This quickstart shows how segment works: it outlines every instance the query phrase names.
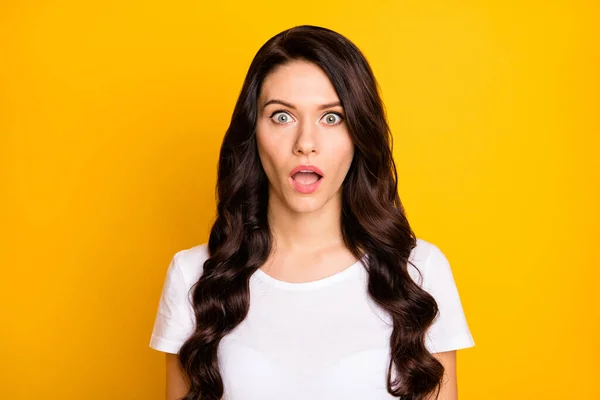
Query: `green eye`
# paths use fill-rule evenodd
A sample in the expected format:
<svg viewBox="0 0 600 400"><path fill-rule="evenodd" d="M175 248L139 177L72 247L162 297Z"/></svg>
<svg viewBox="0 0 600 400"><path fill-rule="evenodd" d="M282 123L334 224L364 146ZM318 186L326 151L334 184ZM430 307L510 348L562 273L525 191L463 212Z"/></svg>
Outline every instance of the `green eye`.
<svg viewBox="0 0 600 400"><path fill-rule="evenodd" d="M282 124L286 124L290 122L291 120L291 118L289 114L285 112L276 112L270 117L273 118L274 118L276 123Z"/></svg>
<svg viewBox="0 0 600 400"><path fill-rule="evenodd" d="M324 116L324 120L326 124L331 125L335 125L339 124L342 120L342 117L337 113L329 113Z"/></svg>

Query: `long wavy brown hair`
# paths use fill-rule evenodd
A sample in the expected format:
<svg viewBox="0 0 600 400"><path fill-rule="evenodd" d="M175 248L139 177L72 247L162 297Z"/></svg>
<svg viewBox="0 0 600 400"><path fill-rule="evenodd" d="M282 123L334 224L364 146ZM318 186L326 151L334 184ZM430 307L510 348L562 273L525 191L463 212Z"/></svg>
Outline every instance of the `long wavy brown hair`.
<svg viewBox="0 0 600 400"><path fill-rule="evenodd" d="M390 340L391 357L387 375L387 389L390 394L409 400L423 400L435 391L439 395L444 368L425 347L425 334L439 311L433 297L414 282L408 272L409 257L418 240L409 224L397 191L397 173L392 154L393 143L375 77L363 54L350 40L332 30L314 26L298 26L282 32L271 38L259 49L250 66L222 143L218 165L217 200L217 217L211 229L208 245L210 257L204 262L202 275L191 289L196 322L195 331L179 350L179 361L191 388L183 400L219 400L225 392L219 368L217 350L221 339L246 318L249 308L249 280L252 274L267 261L273 241L267 218L268 180L258 157L256 133L257 102L263 80L276 67L295 60L309 61L321 67L332 82L345 112L347 126L355 147L354 157L342 187L342 232L345 245L358 259L367 252L368 293L392 318L393 328Z"/></svg>

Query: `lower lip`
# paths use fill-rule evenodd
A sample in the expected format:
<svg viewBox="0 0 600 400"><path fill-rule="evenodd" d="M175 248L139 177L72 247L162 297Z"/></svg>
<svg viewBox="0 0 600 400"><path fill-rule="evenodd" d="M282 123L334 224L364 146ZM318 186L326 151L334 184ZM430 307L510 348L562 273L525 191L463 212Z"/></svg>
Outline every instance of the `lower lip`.
<svg viewBox="0 0 600 400"><path fill-rule="evenodd" d="M310 194L316 191L320 185L323 179L324 178L321 178L316 182L312 184L306 185L301 184L297 182L291 177L289 178L295 190L303 194Z"/></svg>

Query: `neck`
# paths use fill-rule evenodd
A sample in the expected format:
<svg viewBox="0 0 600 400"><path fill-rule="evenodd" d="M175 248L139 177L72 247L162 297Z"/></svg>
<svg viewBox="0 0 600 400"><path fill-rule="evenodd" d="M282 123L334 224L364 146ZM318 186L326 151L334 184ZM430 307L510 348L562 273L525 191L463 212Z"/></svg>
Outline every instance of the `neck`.
<svg viewBox="0 0 600 400"><path fill-rule="evenodd" d="M278 252L308 254L313 254L322 250L329 249L333 247L344 246L341 228L341 196L339 193L320 208L309 212L299 212L291 209L279 200L277 196L270 196L268 211L268 221L275 242L274 247Z"/></svg>

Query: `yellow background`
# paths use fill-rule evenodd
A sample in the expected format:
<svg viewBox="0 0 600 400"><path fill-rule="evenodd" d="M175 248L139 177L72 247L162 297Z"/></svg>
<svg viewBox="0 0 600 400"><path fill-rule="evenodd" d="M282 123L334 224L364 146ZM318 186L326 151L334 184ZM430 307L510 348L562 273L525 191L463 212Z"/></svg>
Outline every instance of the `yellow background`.
<svg viewBox="0 0 600 400"><path fill-rule="evenodd" d="M0 224L1 228L0 399L163 399L164 355L147 347L167 265L175 251L206 241L214 213L214 191L218 150L249 63L260 45L277 32L298 24L324 25L346 35L365 52L379 81L393 132L401 195L417 235L438 245L450 260L476 346L458 353L460 399L598 399L600 321L598 307L600 215L599 112L600 108L598 5L590 1L381 1L221 2L71 1L4 1L0 6Z"/></svg>

